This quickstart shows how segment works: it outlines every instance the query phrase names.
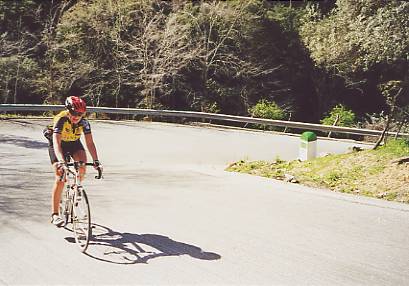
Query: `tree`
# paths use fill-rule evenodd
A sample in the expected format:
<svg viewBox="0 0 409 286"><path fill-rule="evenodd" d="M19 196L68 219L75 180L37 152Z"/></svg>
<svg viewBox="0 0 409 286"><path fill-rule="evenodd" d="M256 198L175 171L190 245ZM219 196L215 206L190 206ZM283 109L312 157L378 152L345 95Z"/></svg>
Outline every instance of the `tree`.
<svg viewBox="0 0 409 286"><path fill-rule="evenodd" d="M304 42L311 52L312 57L318 65L322 65L329 70L335 69L337 73L348 76L361 71L365 71L380 63L387 63L392 64L406 58L409 41L408 33L409 23L408 17L409 11L409 4L405 1L381 1L371 0L363 2L358 2L350 0L337 0L337 6L328 17L322 18L317 10L312 9L309 17L314 21L307 21L301 30Z"/></svg>
<svg viewBox="0 0 409 286"><path fill-rule="evenodd" d="M400 81L391 81L380 85L380 88L385 97L390 108L390 111L387 117L386 123L383 132L375 144L374 149L378 148L383 141L386 140L386 133L390 128L390 126L393 120L400 121L398 131L402 128L403 124L407 123L407 120L409 117L407 110L409 106L409 98L407 93L408 87L404 86L404 82Z"/></svg>
<svg viewBox="0 0 409 286"><path fill-rule="evenodd" d="M301 35L305 44L311 53L313 59L318 66L335 75L344 79L348 88L358 90L355 94L348 101L370 106L379 105L381 92L377 87L381 84L393 80L406 80L408 72L408 61L407 54L409 43L409 4L405 1L381 1L373 0L365 1L337 0L335 9L326 16L320 15L319 11L312 6L311 11L301 30ZM386 99L383 97L383 106L386 107Z"/></svg>
<svg viewBox="0 0 409 286"><path fill-rule="evenodd" d="M97 106L102 104L116 107L134 105L136 90L134 67L123 61L127 56L123 39L133 30L138 30L137 21L132 25L133 18L139 10L148 5L147 1L112 1L105 0L89 3L85 1L80 1L62 16L56 30L54 58L56 78L60 89L60 93L80 93L89 99L93 105Z"/></svg>
<svg viewBox="0 0 409 286"><path fill-rule="evenodd" d="M162 5L150 7L141 16L142 22L140 26L142 32L133 34L129 39L127 43L126 54L132 57L131 61L140 61L142 66L139 70L140 76L140 81L143 86L142 93L145 97L144 106L148 108L152 108L156 106L160 106L160 97L166 97L170 92L168 80L178 76L179 72L184 68L195 58L199 51L190 41L189 34L189 26L184 23L184 19L176 13L165 14L165 10L169 9L165 3L157 3Z"/></svg>
<svg viewBox="0 0 409 286"><path fill-rule="evenodd" d="M198 54L182 72L180 78L175 81L173 94L180 98L184 97L187 105L194 110L207 111L215 106L223 113L247 115L249 107L257 103L261 97L272 99L288 92L279 79L278 74L281 66L277 61L277 56L273 51L277 51L276 42L272 40L270 27L273 23L269 19L264 6L267 2L251 1L218 1L208 2L202 1L195 4L187 4L179 11L180 17L185 19L185 23L190 26L191 41Z"/></svg>
<svg viewBox="0 0 409 286"><path fill-rule="evenodd" d="M39 15L39 11L35 2L28 0L22 1L0 1L0 83L0 96L2 102L14 102L12 103L24 102L24 99L31 101L35 101L32 91L34 89L37 74L39 69L36 61L33 56L37 42L37 37L36 32L38 28L37 21Z"/></svg>
<svg viewBox="0 0 409 286"><path fill-rule="evenodd" d="M177 17L170 12L170 4L160 1L133 1L129 0L115 1L104 0L91 3L81 1L63 16L57 31L57 57L61 86L67 89L79 85L95 105L104 104L110 106L140 106L151 108L160 106L159 102L154 99L168 93L168 79L173 77L188 63L195 53L195 49L191 47L186 30Z"/></svg>

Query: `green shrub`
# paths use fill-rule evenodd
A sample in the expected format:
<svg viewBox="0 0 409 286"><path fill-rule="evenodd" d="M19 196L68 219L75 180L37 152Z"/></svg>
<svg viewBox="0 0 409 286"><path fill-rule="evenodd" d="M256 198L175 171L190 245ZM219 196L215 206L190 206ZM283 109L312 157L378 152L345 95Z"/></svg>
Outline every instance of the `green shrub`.
<svg viewBox="0 0 409 286"><path fill-rule="evenodd" d="M339 117L338 121L336 125L337 126L347 127L351 127L355 125L356 123L356 117L355 113L351 110L347 109L346 106L342 105L343 104L338 104L331 110L327 116L320 121L322 124L327 125L334 125L335 121L336 121L337 117Z"/></svg>
<svg viewBox="0 0 409 286"><path fill-rule="evenodd" d="M274 102L270 102L263 99L263 100L259 101L255 106L251 107L249 111L253 117L261 118L265 119L282 120L284 119L286 115L285 111L281 108Z"/></svg>
<svg viewBox="0 0 409 286"><path fill-rule="evenodd" d="M281 120L285 119L286 115L286 112L279 106L274 102L271 102L263 99L260 101L255 105L249 109L249 111L252 117L275 120ZM269 126L262 124L255 124L253 126L259 129L274 131L280 131L280 128L276 127Z"/></svg>

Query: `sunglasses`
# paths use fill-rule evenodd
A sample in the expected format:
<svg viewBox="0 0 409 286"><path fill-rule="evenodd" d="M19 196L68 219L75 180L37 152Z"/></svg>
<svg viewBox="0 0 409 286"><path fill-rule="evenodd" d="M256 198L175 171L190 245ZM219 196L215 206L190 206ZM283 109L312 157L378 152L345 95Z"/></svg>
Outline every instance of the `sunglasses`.
<svg viewBox="0 0 409 286"><path fill-rule="evenodd" d="M72 116L83 117L81 116L85 115L85 113L73 111L69 110L71 111L69 111Z"/></svg>

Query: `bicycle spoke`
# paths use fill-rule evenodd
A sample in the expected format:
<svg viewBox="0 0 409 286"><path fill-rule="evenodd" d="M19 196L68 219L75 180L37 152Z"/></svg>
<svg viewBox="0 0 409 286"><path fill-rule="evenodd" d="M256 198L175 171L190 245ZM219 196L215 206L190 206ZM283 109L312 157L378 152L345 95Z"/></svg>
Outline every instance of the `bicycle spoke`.
<svg viewBox="0 0 409 286"><path fill-rule="evenodd" d="M73 224L74 234L76 241L80 248L83 253L88 246L89 241L91 234L91 226L89 205L87 197L85 191L81 189L74 199L75 200L74 204L73 215Z"/></svg>
<svg viewBox="0 0 409 286"><path fill-rule="evenodd" d="M66 226L69 221L68 222L69 216L69 208L70 204L68 200L67 188L66 190L65 187L62 191L60 200L59 205L59 214L61 218L62 218L64 222L64 226Z"/></svg>

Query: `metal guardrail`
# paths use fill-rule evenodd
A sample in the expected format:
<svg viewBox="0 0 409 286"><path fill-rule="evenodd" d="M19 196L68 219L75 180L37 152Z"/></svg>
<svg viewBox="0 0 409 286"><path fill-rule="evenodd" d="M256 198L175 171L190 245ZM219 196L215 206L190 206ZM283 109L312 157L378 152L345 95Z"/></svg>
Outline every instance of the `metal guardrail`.
<svg viewBox="0 0 409 286"><path fill-rule="evenodd" d="M91 107L87 107L87 112L95 113L139 115L172 117L193 118L236 122L257 124L305 130L309 130L359 135L368 136L380 136L383 131L366 129L331 126L317 124L307 123L265 119L248 117L209 113L189 111L158 110L148 109L124 108ZM64 105L47 105L25 104L0 104L0 112L5 112L10 111L14 112L23 111L58 111L64 109ZM405 137L409 137L409 134L405 133L399 133L398 136ZM387 135L396 135L396 132L388 132Z"/></svg>

